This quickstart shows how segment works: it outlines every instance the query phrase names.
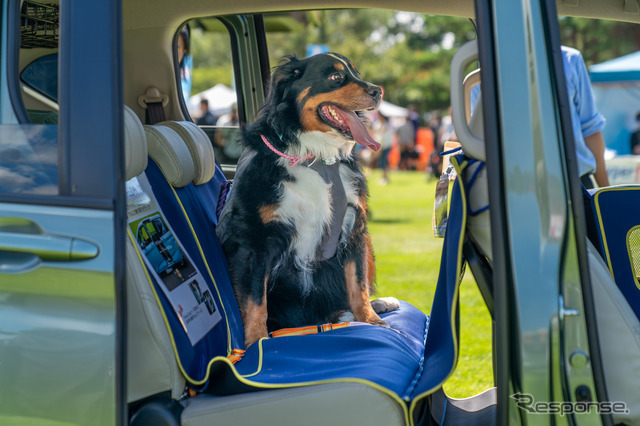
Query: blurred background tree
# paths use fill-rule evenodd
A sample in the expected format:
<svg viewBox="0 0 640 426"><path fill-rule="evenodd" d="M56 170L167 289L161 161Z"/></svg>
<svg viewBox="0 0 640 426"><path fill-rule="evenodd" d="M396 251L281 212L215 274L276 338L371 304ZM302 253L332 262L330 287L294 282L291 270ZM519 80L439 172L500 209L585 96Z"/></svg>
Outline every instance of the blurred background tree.
<svg viewBox="0 0 640 426"><path fill-rule="evenodd" d="M385 87L385 100L403 106L414 103L420 113L437 110L444 111L449 105L449 71L451 59L459 47L476 37L473 23L469 19L444 16L435 16L381 9L343 9L334 10L265 14L265 22L271 67L278 65L284 56L293 54L300 58L306 57L308 45L322 45L353 60L364 79ZM640 50L640 26L621 22L601 21L579 18L559 17L562 43L581 50L587 66ZM201 19L192 21L192 49L194 53L193 94L198 93L220 83L233 86L230 40L226 29L217 19Z"/></svg>
<svg viewBox="0 0 640 426"><path fill-rule="evenodd" d="M580 50L587 66L602 62L640 50L640 25L629 23L569 17L561 17L559 21L562 43Z"/></svg>
<svg viewBox="0 0 640 426"><path fill-rule="evenodd" d="M468 19L442 16L431 16L413 13L378 9L346 9L309 12L297 15L296 19L303 23L306 31L298 33L269 33L268 42L273 66L285 52L301 57L306 57L306 46L310 44L326 45L332 51L338 52L348 57L354 62L365 79L385 87L385 100L403 106L414 103L421 112L445 109L449 106L449 65L454 52L464 43L475 38L474 26Z"/></svg>

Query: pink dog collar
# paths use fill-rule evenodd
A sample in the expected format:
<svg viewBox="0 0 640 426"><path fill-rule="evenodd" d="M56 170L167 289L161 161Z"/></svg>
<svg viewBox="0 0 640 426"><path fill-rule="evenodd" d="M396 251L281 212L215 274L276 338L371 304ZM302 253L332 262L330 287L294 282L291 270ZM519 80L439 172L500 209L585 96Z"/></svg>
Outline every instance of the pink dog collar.
<svg viewBox="0 0 640 426"><path fill-rule="evenodd" d="M261 137L266 146L272 150L273 152L282 157L291 160L289 163L292 168L294 166L303 160L302 158L285 154L276 149L276 148L269 143L265 136L261 134ZM307 160L313 158L314 156L313 154L309 154L304 160Z"/></svg>

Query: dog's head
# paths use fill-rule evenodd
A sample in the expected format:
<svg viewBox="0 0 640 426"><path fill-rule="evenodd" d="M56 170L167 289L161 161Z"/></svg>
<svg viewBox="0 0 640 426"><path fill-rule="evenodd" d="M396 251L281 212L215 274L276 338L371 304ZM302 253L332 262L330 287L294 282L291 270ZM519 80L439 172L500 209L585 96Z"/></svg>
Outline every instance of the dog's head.
<svg viewBox="0 0 640 426"><path fill-rule="evenodd" d="M312 56L301 61L291 56L272 73L270 93L263 111L269 124L281 137L284 142L293 142L303 132L323 132L343 139L349 142L356 142L377 151L381 146L370 135L359 116L363 111L376 109L382 100L382 88L362 80L356 66L347 58L337 53L328 53Z"/></svg>

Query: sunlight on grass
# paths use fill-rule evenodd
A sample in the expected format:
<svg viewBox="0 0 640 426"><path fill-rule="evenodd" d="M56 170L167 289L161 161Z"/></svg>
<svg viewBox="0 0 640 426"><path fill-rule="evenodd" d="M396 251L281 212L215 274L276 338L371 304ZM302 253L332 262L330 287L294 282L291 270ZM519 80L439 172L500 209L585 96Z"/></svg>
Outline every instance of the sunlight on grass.
<svg viewBox="0 0 640 426"><path fill-rule="evenodd" d="M368 182L370 192L369 207L370 211L369 230L371 234L376 258L377 282L377 296L394 296L412 304L426 313L430 312L437 281L443 240L432 236L431 222L436 181L433 177L428 182L426 173L412 172L391 172L389 185L380 185L380 171L372 170ZM444 386L449 396L460 398L471 396L493 386L491 346L491 318L469 270L467 272L460 291L460 349L457 369Z"/></svg>

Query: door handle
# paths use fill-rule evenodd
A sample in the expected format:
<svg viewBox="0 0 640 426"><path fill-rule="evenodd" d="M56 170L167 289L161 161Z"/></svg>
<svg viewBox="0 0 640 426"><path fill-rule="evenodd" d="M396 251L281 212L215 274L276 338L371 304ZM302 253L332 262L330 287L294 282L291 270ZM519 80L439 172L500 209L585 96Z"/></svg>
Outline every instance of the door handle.
<svg viewBox="0 0 640 426"><path fill-rule="evenodd" d="M95 258L99 253L99 249L95 244L79 238L45 233L38 225L28 220L17 218L1 218L0 223L0 251L18 254L31 254L37 256L43 261L80 261Z"/></svg>
<svg viewBox="0 0 640 426"><path fill-rule="evenodd" d="M92 243L77 238L46 234L35 235L31 234L20 234L8 232L0 232L0 250L17 253L29 253L37 256L44 261L78 261L91 259L96 257L100 250Z"/></svg>

